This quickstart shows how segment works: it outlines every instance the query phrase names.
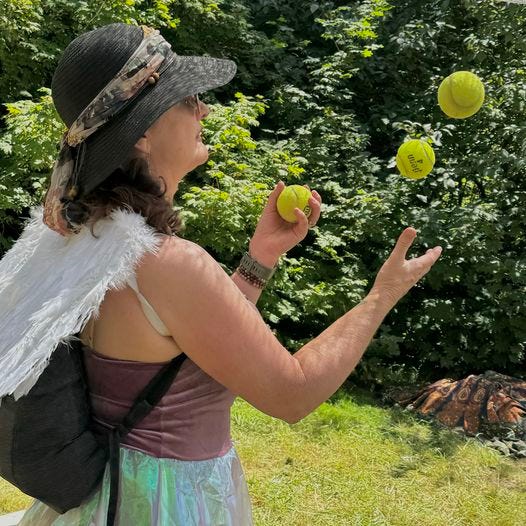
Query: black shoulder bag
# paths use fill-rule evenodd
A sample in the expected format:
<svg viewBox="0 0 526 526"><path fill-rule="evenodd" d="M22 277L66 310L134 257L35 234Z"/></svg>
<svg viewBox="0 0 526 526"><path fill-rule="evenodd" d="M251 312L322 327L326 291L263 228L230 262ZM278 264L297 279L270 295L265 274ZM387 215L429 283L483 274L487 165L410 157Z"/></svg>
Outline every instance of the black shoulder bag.
<svg viewBox="0 0 526 526"><path fill-rule="evenodd" d="M119 446L121 439L150 412L168 390L186 357L184 353L179 355L160 369L136 399L129 412L120 424L113 428L102 443L92 428L91 411L86 374L84 368L82 342L75 340L67 343L60 342L52 355L49 363L31 390L24 396L15 401L13 395L3 397L0 404L0 476L28 495L40 500L60 514L79 506L96 491L101 483L107 463L110 462L110 497L107 518L107 526L113 526L116 517L119 485Z"/></svg>

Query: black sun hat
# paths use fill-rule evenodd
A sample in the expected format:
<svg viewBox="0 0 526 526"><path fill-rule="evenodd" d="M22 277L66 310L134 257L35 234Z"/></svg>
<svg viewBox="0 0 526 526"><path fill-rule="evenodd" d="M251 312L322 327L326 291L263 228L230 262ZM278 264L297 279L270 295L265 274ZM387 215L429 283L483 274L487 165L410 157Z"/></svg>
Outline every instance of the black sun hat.
<svg viewBox="0 0 526 526"><path fill-rule="evenodd" d="M82 160L76 173L76 184L79 190L79 197L90 192L126 160L133 147L143 134L163 113L188 96L214 89L227 83L234 77L237 68L234 61L204 56L181 56L172 51L159 67L157 81L153 84L147 84L129 104L84 141ZM68 129L90 103L119 72L141 43L143 39L143 29L139 26L120 23L113 23L82 34L73 40L66 48L54 73L51 86L53 103Z"/></svg>

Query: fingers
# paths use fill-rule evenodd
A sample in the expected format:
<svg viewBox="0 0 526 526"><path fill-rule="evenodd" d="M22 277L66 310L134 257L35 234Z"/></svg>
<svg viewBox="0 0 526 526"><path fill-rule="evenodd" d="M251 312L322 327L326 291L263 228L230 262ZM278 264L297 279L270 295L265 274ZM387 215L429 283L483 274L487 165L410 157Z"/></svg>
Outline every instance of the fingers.
<svg viewBox="0 0 526 526"><path fill-rule="evenodd" d="M322 199L320 195L317 191L310 189L309 185L305 184L304 187L311 191L311 195L309 199L308 204L311 210L311 212L308 218L308 226L311 227L315 226L319 219L321 214L321 205Z"/></svg>
<svg viewBox="0 0 526 526"><path fill-rule="evenodd" d="M425 263L429 265L430 268L436 261L437 261L440 256L442 252L442 248L441 246L437 246L435 247L427 250L425 254L421 257Z"/></svg>
<svg viewBox="0 0 526 526"><path fill-rule="evenodd" d="M417 258L414 258L413 260L419 263L430 267L437 261L440 256L442 251L442 247L438 246L431 249L428 249L425 254Z"/></svg>
<svg viewBox="0 0 526 526"><path fill-rule="evenodd" d="M401 233L393 250L391 256L401 261L405 260L407 253L415 238L416 238L417 232L413 227L408 227Z"/></svg>
<svg viewBox="0 0 526 526"><path fill-rule="evenodd" d="M438 246L431 249L428 249L425 254L417 258L414 258L408 261L407 263L412 269L416 271L416 279L419 280L426 274L428 273L431 268L440 256L442 251L442 247Z"/></svg>
<svg viewBox="0 0 526 526"><path fill-rule="evenodd" d="M437 246L435 247L427 250L426 253L426 254L433 253L433 256L434 258L436 254L435 262L437 260L440 255L442 251L442 247L441 246Z"/></svg>
<svg viewBox="0 0 526 526"><path fill-rule="evenodd" d="M321 195L315 190L311 190L309 186L305 184L304 186L311 191L312 196L321 204L322 200Z"/></svg>
<svg viewBox="0 0 526 526"><path fill-rule="evenodd" d="M301 226L303 230L304 229L308 229L309 227L309 220L305 214L302 210L296 207L295 206L294 211L294 212L298 220L297 224Z"/></svg>
<svg viewBox="0 0 526 526"><path fill-rule="evenodd" d="M314 190L314 191L310 192L312 193L311 199L312 199L316 202L317 202L321 210L321 207L322 199L320 194Z"/></svg>
<svg viewBox="0 0 526 526"><path fill-rule="evenodd" d="M309 199L308 204L311 210L308 220L310 226L314 226L318 221L320 217L321 213L321 197L318 199L314 194L314 192L312 192L313 195Z"/></svg>

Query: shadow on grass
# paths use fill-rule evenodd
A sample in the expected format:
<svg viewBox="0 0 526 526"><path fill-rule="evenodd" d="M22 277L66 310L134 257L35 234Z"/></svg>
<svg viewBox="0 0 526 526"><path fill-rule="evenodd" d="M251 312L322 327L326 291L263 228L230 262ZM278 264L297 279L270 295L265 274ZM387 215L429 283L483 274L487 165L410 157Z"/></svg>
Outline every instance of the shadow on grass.
<svg viewBox="0 0 526 526"><path fill-rule="evenodd" d="M359 438L363 436L377 440L378 446L387 441L395 448L405 450L400 457L400 462L393 466L392 476L397 477L402 476L410 470L416 469L434 456L443 457L452 457L464 446L469 439L434 420L427 419L400 407L384 403L380 397L361 387L347 384L343 386L325 403L300 423L295 424L296 431L323 443L326 431L340 431Z"/></svg>
<svg viewBox="0 0 526 526"><path fill-rule="evenodd" d="M395 405L386 407L389 411L389 423L382 428L382 433L390 440L401 442L411 451L410 456L420 457L427 453L432 453L448 458L453 456L470 441L468 437L449 428L433 418L423 416L409 411Z"/></svg>
<svg viewBox="0 0 526 526"><path fill-rule="evenodd" d="M355 384L350 383L350 381L346 381L331 397L326 403L335 404L348 401L352 401L357 405L370 405L379 407L383 407L380 400L377 395L366 389Z"/></svg>
<svg viewBox="0 0 526 526"><path fill-rule="evenodd" d="M300 422L294 425L297 431L302 431L309 434L313 438L323 437L325 431L329 429L333 431L351 431L355 428L367 426L378 426L374 418L371 422L370 414L372 410L373 413L383 409L374 396L366 390L355 386L340 387L330 398Z"/></svg>
<svg viewBox="0 0 526 526"><path fill-rule="evenodd" d="M425 417L419 414L405 409L397 405L387 404L383 401L381 396L356 386L346 386L346 393L337 393L340 399L351 397L357 405L375 406L386 411L388 415L388 421L379 427L379 431L388 439L395 441L402 442L411 448L413 453L418 454L431 450L443 456L448 457L455 455L459 447L463 447L471 438L456 432L432 417ZM423 433L422 425L427 429L429 433Z"/></svg>
<svg viewBox="0 0 526 526"><path fill-rule="evenodd" d="M410 449L410 456L420 457L426 453L433 453L446 457L450 457L456 454L459 448L463 447L469 439L465 436L454 431L437 421L408 411L400 407L386 403L369 391L351 384L339 390L331 397L330 404L337 404L350 399L356 406L373 407L383 410L384 417L378 427L378 432L386 439L396 443L401 443Z"/></svg>

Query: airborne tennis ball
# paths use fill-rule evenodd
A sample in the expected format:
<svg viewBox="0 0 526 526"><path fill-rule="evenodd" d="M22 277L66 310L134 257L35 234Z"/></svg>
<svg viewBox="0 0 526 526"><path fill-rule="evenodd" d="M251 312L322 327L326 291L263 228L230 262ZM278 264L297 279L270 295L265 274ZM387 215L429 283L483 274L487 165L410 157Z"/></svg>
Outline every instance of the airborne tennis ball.
<svg viewBox="0 0 526 526"><path fill-rule="evenodd" d="M438 102L440 107L445 114L452 118L461 119L469 117L475 114L481 107L484 101L485 95L484 85L478 76L468 71L458 71L445 78L441 83L438 90Z"/></svg>
<svg viewBox="0 0 526 526"><path fill-rule="evenodd" d="M306 187L299 185L291 185L284 188L278 197L277 202L277 209L280 216L285 220L292 223L296 223L297 219L293 209L296 207L301 209L308 218L312 211L308 203L311 193Z"/></svg>
<svg viewBox="0 0 526 526"><path fill-rule="evenodd" d="M413 179L420 179L425 177L432 171L435 161L435 155L431 146L425 141L417 139L413 139L406 142L401 145L396 156L396 165L403 176Z"/></svg>

